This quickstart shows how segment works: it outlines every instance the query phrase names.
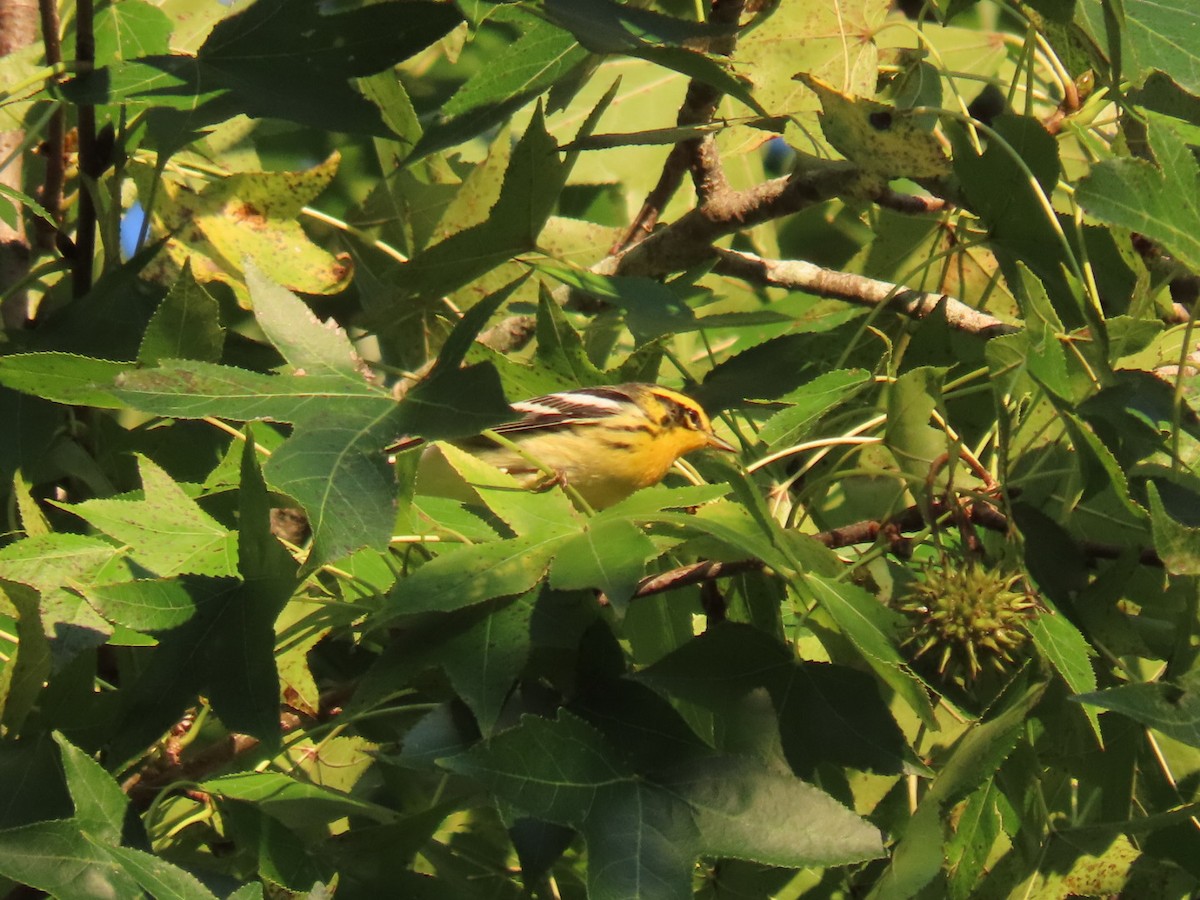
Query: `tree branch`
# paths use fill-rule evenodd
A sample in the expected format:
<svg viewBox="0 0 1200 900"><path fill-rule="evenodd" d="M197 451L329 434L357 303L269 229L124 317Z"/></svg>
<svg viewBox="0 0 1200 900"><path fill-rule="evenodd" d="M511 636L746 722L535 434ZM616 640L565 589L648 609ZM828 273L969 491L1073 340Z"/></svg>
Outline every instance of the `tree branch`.
<svg viewBox="0 0 1200 900"><path fill-rule="evenodd" d="M100 157L97 140L95 110L92 105L82 104L78 106L79 159L80 183L73 281L73 294L78 297L88 294L92 284L97 219L95 205L91 191L103 169L103 161ZM95 63L94 15L93 0L76 0L76 46L75 55L77 64L87 67Z"/></svg>
<svg viewBox="0 0 1200 900"><path fill-rule="evenodd" d="M651 233L667 203L679 188L685 171L691 170L697 193L703 201L709 191L727 186L716 156L715 139L709 135L676 143L668 155L657 183L647 196L640 211L611 252L616 254L642 240ZM676 125L683 127L711 122L723 95L717 88L693 78L689 83L684 101L677 115ZM746 0L713 0L708 19L710 25L727 27L728 32L709 41L709 52L730 57L736 47L737 29Z"/></svg>
<svg viewBox="0 0 1200 900"><path fill-rule="evenodd" d="M916 319L925 319L941 307L950 328L987 339L1019 332L1019 328L973 308L946 294L933 294L910 289L884 281L824 268L805 261L765 259L752 254L716 248L715 252L719 258L715 271L761 285L804 291L823 297L842 300L862 305L884 307Z"/></svg>
<svg viewBox="0 0 1200 900"><path fill-rule="evenodd" d="M65 177L65 107L59 103L48 120L45 147L46 169L39 200L54 221L61 225L62 194ZM42 36L47 65L54 67L63 62L60 33L60 21L55 0L38 0ZM46 251L56 247L59 227L39 218L35 222L39 246Z"/></svg>
<svg viewBox="0 0 1200 900"><path fill-rule="evenodd" d="M702 206L692 210L623 253L608 257L592 268L599 273L659 277L690 268L711 258L714 242L724 235L799 211L815 204L849 192L862 179L858 166L845 162L819 162L811 166L799 169L790 176L774 179L742 191L729 190L713 196Z"/></svg>
<svg viewBox="0 0 1200 900"><path fill-rule="evenodd" d="M29 270L31 252L22 211L18 206L15 228L0 219L0 294L6 294L24 279ZM36 36L37 9L32 0L11 0L0 4L0 56L6 56L32 43ZM24 191L24 171L22 149L25 139L24 130L15 129L0 132L0 183L16 191ZM20 329L25 325L28 307L25 290L18 290L7 296L0 311L0 322L6 330Z"/></svg>

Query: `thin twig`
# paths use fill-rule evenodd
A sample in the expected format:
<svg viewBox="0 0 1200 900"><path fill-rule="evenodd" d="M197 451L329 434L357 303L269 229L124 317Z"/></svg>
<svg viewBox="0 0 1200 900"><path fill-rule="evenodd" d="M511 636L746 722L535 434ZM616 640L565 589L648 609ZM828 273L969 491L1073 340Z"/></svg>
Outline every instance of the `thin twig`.
<svg viewBox="0 0 1200 900"><path fill-rule="evenodd" d="M906 214L919 214L939 212L951 205L945 199L938 197L928 197L901 193L886 187L873 198L878 205Z"/></svg>

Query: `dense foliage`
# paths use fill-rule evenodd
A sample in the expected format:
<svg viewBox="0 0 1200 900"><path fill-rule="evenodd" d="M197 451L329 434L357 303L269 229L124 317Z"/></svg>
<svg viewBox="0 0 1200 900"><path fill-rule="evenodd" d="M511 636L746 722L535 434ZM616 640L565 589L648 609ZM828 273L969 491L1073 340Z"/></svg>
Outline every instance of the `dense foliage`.
<svg viewBox="0 0 1200 900"><path fill-rule="evenodd" d="M0 61L10 180L0 188L4 329L0 351L0 895L218 897L610 898L1191 896L1200 886L1200 426L1192 312L1200 292L1200 32L1190 0L930 0L926 4L571 0L368 2L78 0L43 4L43 35ZM384 452L402 434L449 442L505 421L509 402L569 387L652 380L691 393L740 449L739 459L698 454L665 481L603 511L582 508L558 485L534 492L447 444L444 456L471 486L469 501L442 496L415 476L420 452Z"/></svg>

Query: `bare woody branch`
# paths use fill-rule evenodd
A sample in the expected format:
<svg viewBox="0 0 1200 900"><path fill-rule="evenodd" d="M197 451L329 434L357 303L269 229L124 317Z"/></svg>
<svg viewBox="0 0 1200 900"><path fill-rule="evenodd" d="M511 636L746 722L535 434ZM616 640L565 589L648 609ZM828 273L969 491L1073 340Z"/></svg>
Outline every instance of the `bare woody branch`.
<svg viewBox="0 0 1200 900"><path fill-rule="evenodd" d="M716 154L714 138L710 135L681 141L673 146L665 162L658 181L645 200L639 213L612 250L617 253L640 241L652 232L664 208L681 184L685 171L691 170L698 194L702 199L711 191L727 188ZM677 126L686 126L710 123L723 95L717 88L692 78L677 117ZM726 29L725 33L711 40L709 46L710 53L731 56L736 46L736 31L746 0L713 0L708 20L711 25Z"/></svg>
<svg viewBox="0 0 1200 900"><path fill-rule="evenodd" d="M916 319L925 319L941 307L950 328L987 339L1018 332L1019 328L973 308L948 295L923 292L864 276L828 269L800 260L774 260L736 251L715 249L719 259L715 271L765 286L804 291L820 296L868 306L883 307Z"/></svg>
<svg viewBox="0 0 1200 900"><path fill-rule="evenodd" d="M661 229L623 253L611 256L593 267L598 273L658 277L687 269L711 259L714 242L725 235L800 211L813 205L851 192L861 181L861 172L853 163L840 162L819 162L798 170L789 176L771 180L742 191L727 190L712 196L701 206L686 213L670 225Z"/></svg>

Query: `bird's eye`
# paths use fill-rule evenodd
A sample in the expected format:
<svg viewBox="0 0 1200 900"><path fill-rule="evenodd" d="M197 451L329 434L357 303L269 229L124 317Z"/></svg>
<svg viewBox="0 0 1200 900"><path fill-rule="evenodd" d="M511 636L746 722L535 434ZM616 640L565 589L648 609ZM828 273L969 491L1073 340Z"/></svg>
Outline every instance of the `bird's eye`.
<svg viewBox="0 0 1200 900"><path fill-rule="evenodd" d="M695 409L687 408L685 414L687 422L692 428L699 429L701 428L701 421L699 412Z"/></svg>

